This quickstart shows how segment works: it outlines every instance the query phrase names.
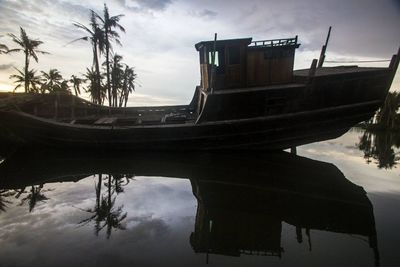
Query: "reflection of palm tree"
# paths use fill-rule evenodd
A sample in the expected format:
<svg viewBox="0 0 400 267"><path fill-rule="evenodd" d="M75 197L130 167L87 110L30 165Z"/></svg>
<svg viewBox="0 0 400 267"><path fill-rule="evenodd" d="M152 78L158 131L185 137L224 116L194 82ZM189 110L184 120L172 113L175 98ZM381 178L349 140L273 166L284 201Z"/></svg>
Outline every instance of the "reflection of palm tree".
<svg viewBox="0 0 400 267"><path fill-rule="evenodd" d="M28 77L29 75L29 63L30 57L33 57L36 62L38 62L38 61L37 53L48 54L48 53L37 49L43 42L38 40L30 39L27 35L25 31L21 26L20 29L20 37L18 37L13 34L8 34L12 39L14 42L18 44L21 48L10 49L7 53L14 52L18 52L23 51L25 55L25 62L24 77ZM25 91L26 93L30 91L29 88L29 84L30 86L29 80L25 79Z"/></svg>
<svg viewBox="0 0 400 267"><path fill-rule="evenodd" d="M123 187L129 184L130 180L134 180L134 177L136 176L129 174L125 175L121 174L113 174L115 175L111 175L113 179L112 185L113 183L113 189L116 194L118 194L124 192L124 191Z"/></svg>
<svg viewBox="0 0 400 267"><path fill-rule="evenodd" d="M6 190L2 189L1 191L0 189L0 212L5 212L7 207L7 204L11 204L12 202L5 198L12 196L16 194L16 191L12 190Z"/></svg>
<svg viewBox="0 0 400 267"><path fill-rule="evenodd" d="M43 183L42 185L36 186L31 185L31 190L29 194L24 198L22 199L21 204L22 206L27 200L28 202L29 208L29 212L32 212L34 208L38 202L47 200L48 198L44 195L42 190L43 188Z"/></svg>
<svg viewBox="0 0 400 267"><path fill-rule="evenodd" d="M371 161L371 157L377 161L378 168L390 169L395 166L399 158L396 154L393 147L399 147L398 140L399 140L399 136L392 132L378 131L371 132L373 131L366 130L360 140L358 144L358 148L364 152L364 157L369 164Z"/></svg>
<svg viewBox="0 0 400 267"><path fill-rule="evenodd" d="M400 93L396 92L390 92L387 96L383 105L379 110L377 113L377 123L381 128L386 129L394 129L399 126L395 125L398 123L397 118L398 117L397 112L400 106Z"/></svg>
<svg viewBox="0 0 400 267"><path fill-rule="evenodd" d="M18 71L19 75L15 74L11 75L9 79L15 79L15 84L17 84L13 91L15 91L19 88L23 86L27 86L31 88L29 92L35 92L35 93L39 92L40 84L41 86L41 81L40 77L35 75L37 73L33 70L29 70L28 72L23 72L17 69L16 70Z"/></svg>
<svg viewBox="0 0 400 267"><path fill-rule="evenodd" d="M100 173L98 182L96 186L96 205L94 209L90 209L84 210L94 215L84 220L79 223L84 225L94 220L95 222L95 234L98 235L100 231L106 227L106 234L108 239L111 235L112 229L116 229L125 230L124 226L122 225L122 221L127 217L127 212L123 213L123 205L116 208L114 207L115 205L116 197L112 197L112 179L111 175L108 176L108 180L105 184L108 189L107 197L101 196L101 188L102 178Z"/></svg>

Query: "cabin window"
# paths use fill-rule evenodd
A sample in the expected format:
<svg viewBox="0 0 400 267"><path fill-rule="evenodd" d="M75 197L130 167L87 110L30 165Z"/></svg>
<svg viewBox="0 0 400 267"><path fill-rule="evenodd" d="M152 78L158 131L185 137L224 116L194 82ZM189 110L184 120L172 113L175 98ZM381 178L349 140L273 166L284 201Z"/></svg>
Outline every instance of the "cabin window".
<svg viewBox="0 0 400 267"><path fill-rule="evenodd" d="M216 67L216 73L219 74L224 74L225 72L225 63L224 65L225 59L225 54L223 49L215 51L215 63L214 63ZM211 64L212 58L212 52L209 52L209 64Z"/></svg>
<svg viewBox="0 0 400 267"><path fill-rule="evenodd" d="M234 46L236 47L231 47L228 49L229 59L229 65L240 64L240 47Z"/></svg>
<svg viewBox="0 0 400 267"><path fill-rule="evenodd" d="M218 67L219 65L219 55L218 51L215 51L215 60L214 65ZM212 64L212 56L213 52L209 52L209 64Z"/></svg>

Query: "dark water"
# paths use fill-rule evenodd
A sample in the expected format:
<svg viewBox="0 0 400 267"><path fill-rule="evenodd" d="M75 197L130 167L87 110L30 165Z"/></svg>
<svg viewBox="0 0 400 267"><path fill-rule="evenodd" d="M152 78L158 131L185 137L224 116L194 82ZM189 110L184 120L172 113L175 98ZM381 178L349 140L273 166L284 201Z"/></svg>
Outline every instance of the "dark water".
<svg viewBox="0 0 400 267"><path fill-rule="evenodd" d="M389 134L376 135L354 130L340 138L297 148L297 156L286 152L271 154L162 154L117 155L43 151L21 151L5 157L0 165L0 266L205 266L338 266L400 266L400 255L398 247L400 240L400 173L397 167L399 138Z"/></svg>

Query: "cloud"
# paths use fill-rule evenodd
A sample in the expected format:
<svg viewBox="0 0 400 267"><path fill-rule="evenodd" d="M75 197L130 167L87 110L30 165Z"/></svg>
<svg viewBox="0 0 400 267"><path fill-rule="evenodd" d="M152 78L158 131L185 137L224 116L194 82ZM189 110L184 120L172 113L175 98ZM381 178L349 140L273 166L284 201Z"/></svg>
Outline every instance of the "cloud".
<svg viewBox="0 0 400 267"><path fill-rule="evenodd" d="M0 71L5 70L7 70L15 66L13 65L15 64L9 63L11 64L0 64Z"/></svg>
<svg viewBox="0 0 400 267"><path fill-rule="evenodd" d="M147 1L139 0L115 0L116 3L123 7L135 12L147 12L158 11L162 11L166 10L168 6L172 4L172 0L145 0Z"/></svg>
<svg viewBox="0 0 400 267"><path fill-rule="evenodd" d="M192 16L203 18L209 19L213 19L219 14L216 12L208 9L204 9L201 11L193 11L189 12L189 15Z"/></svg>
<svg viewBox="0 0 400 267"><path fill-rule="evenodd" d="M297 52L295 66L309 66L313 57L318 57L329 26L333 26L331 38L328 48L327 59L334 57L358 59L369 58L390 58L397 50L400 39L397 26L400 19L400 7L397 0L365 0L361 6L358 0L339 1L318 0L294 1L251 0L244 2L239 0L221 1L210 0L194 1L153 0L149 1L129 0L108 0L107 4L112 15L125 14L120 23L126 28L126 34L121 34L122 47L115 46L115 51L123 56L125 63L136 68L140 82L144 86L138 87L137 93L144 93L149 97L133 96L131 104L143 101L141 105L152 103L163 104L189 101L195 85L199 83L198 57L192 46L199 41L212 39L213 33L217 31L219 39L252 37L256 40L292 37L298 34L301 45ZM103 8L103 2L91 0L84 2L77 0L22 0L18 1L0 0L0 28L1 42L12 48L16 47L5 34L9 32L19 35L19 26L23 27L31 38L37 38L45 42L41 48L52 55L40 55L39 64L32 62L32 67L39 70L45 70L56 67L66 76L84 71L92 62L90 43L80 42L65 46L70 41L85 35L71 24L74 20L89 25L89 10L93 9L101 15ZM1 64L6 65L16 61L19 68L24 60L22 54L16 54L17 59L2 55ZM9 77L3 71L0 75L0 79ZM397 77L394 81L399 84Z"/></svg>

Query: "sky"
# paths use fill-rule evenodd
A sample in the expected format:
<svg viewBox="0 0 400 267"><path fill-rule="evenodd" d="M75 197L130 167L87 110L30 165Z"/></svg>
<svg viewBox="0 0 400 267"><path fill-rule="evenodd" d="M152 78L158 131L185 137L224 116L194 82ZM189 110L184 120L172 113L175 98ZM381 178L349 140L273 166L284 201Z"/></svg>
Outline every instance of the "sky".
<svg viewBox="0 0 400 267"><path fill-rule="evenodd" d="M69 43L73 40L85 36L84 32L73 26L74 21L89 25L90 8L102 15L103 3L107 4L111 15L125 14L119 23L126 28L126 33L121 33L122 47L114 45L114 51L123 56L123 61L134 68L138 76L136 91L129 101L129 105L144 105L187 104L193 95L195 87L200 81L200 72L197 53L193 44L203 40L213 40L214 33L218 33L218 39L253 37L253 40L259 40L294 37L298 35L301 46L296 52L295 69L308 68L313 58L318 58L329 27L333 27L326 60L375 60L390 59L397 51L400 45L400 0L300 0L249 0L245 1L233 0L150 0L146 1L136 0L83 1L43 0L0 0L0 42L14 48L15 46L7 35L9 32L19 36L19 26L23 27L30 38L39 39L44 42L40 48L51 54L39 56L39 63L32 61L31 66L35 70L48 72L50 68L57 68L66 79L73 74L81 76L92 63L91 45L85 41ZM0 91L9 91L14 89L13 81L8 78L16 72L15 68L22 68L24 63L24 55L15 53L8 55L0 55ZM400 90L400 69L392 85L391 90ZM370 66L387 67L389 62L361 64L359 66ZM333 66L331 62L325 66Z"/></svg>

